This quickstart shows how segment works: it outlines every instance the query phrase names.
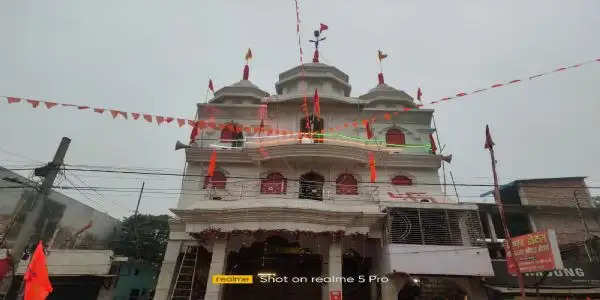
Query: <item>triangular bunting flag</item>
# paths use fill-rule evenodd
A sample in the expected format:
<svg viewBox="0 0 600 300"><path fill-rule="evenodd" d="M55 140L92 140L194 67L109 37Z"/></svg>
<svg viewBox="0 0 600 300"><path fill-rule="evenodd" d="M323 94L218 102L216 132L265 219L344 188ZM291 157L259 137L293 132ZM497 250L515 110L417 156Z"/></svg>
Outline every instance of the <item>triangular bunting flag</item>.
<svg viewBox="0 0 600 300"><path fill-rule="evenodd" d="M102 114L105 110L106 109L98 108L95 108L93 109L95 113L96 112Z"/></svg>
<svg viewBox="0 0 600 300"><path fill-rule="evenodd" d="M137 120L140 116L140 114L138 113L131 113L132 116L134 120Z"/></svg>
<svg viewBox="0 0 600 300"><path fill-rule="evenodd" d="M87 106L78 106L76 107L80 110L88 109L91 107Z"/></svg>
<svg viewBox="0 0 600 300"><path fill-rule="evenodd" d="M192 120L187 120L188 125L192 126L193 127L194 127L196 122Z"/></svg>
<svg viewBox="0 0 600 300"><path fill-rule="evenodd" d="M50 109L58 104L54 102L50 102L44 101L44 103L48 109Z"/></svg>
<svg viewBox="0 0 600 300"><path fill-rule="evenodd" d="M19 98L11 97L7 97L8 102L9 104L16 103L20 102L22 100Z"/></svg>
<svg viewBox="0 0 600 300"><path fill-rule="evenodd" d="M38 104L39 106L40 101L36 100L32 100L29 99L25 100L31 104L33 108L37 108Z"/></svg>
<svg viewBox="0 0 600 300"><path fill-rule="evenodd" d="M144 114L143 117L146 121L151 123L152 121L152 115L146 114Z"/></svg>
<svg viewBox="0 0 600 300"><path fill-rule="evenodd" d="M185 119L181 119L179 118L178 117L177 122L179 126L180 127L184 126L186 122Z"/></svg>
<svg viewBox="0 0 600 300"><path fill-rule="evenodd" d="M173 121L175 119L172 117L166 117L166 123L169 123Z"/></svg>
<svg viewBox="0 0 600 300"><path fill-rule="evenodd" d="M120 114L126 119L128 119L127 114L127 112L119 111L119 115Z"/></svg>
<svg viewBox="0 0 600 300"><path fill-rule="evenodd" d="M70 104L61 104L61 106L66 107L75 107L78 105Z"/></svg>
<svg viewBox="0 0 600 300"><path fill-rule="evenodd" d="M164 122L164 117L160 116L155 116L156 121L158 125L159 125Z"/></svg>
<svg viewBox="0 0 600 300"><path fill-rule="evenodd" d="M115 110L110 110L111 116L112 114L113 119L116 118L116 117L119 113L119 111Z"/></svg>

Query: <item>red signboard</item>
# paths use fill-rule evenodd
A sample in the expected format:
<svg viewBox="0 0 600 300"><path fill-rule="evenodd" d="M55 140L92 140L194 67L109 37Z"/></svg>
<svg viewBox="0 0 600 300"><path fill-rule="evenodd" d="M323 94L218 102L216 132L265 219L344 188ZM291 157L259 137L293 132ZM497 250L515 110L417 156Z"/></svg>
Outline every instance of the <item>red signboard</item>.
<svg viewBox="0 0 600 300"><path fill-rule="evenodd" d="M518 266L521 273L545 271L549 271L563 268L563 264L558 247L556 236L554 230L548 230L519 236L511 238L513 254L511 255L507 244L504 245L507 256L507 268L509 273L513 275L517 273L517 266L515 262L518 262Z"/></svg>
<svg viewBox="0 0 600 300"><path fill-rule="evenodd" d="M330 300L342 300L342 292L340 291L330 291Z"/></svg>

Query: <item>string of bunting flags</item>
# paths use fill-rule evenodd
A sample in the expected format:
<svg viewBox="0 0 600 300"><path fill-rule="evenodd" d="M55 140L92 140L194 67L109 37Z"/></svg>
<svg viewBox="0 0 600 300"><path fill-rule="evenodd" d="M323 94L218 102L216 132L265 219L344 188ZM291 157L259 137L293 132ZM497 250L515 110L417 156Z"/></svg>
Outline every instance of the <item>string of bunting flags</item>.
<svg viewBox="0 0 600 300"><path fill-rule="evenodd" d="M157 125L176 123L180 128L187 124L187 125L201 129L210 129L221 130L226 127L229 123L217 123L214 119L202 120L194 120L183 118L132 112L127 112L122 110L94 107L90 105L73 104L35 99L22 98L11 96L0 96L7 99L8 104L23 103L29 103L33 108L37 108L43 105L49 110L57 107L72 108L78 111L89 111L100 114L109 113L113 119L119 118L137 120L142 119L149 123L156 122ZM552 73L559 72L580 67L595 62L600 62L600 58L564 67L557 68L551 71L530 76L525 79L515 79L507 82L491 84L489 88L477 89L469 93L465 92L461 92L451 97L445 97L428 103L435 104L475 94L492 89L507 86L528 80L533 80ZM405 107L400 111L395 111L381 112L378 116L374 115L368 119L358 120L341 124L335 127L324 128L322 133L331 133L342 130L349 127L363 127L367 128L370 124L382 119L388 121L401 113L420 109L418 108ZM269 128L264 130L265 135L269 136L274 135L301 134L297 131L278 128ZM244 126L239 126L239 130L249 133L258 133L261 129L261 125ZM422 92L418 92L420 97Z"/></svg>

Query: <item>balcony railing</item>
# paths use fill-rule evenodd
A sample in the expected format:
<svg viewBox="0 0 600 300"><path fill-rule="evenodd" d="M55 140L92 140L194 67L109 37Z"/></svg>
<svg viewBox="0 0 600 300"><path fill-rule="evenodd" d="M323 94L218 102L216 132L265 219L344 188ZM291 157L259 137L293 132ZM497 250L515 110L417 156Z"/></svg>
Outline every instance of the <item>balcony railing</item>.
<svg viewBox="0 0 600 300"><path fill-rule="evenodd" d="M234 201L253 199L285 199L315 201L376 201L379 193L379 187L375 185L365 184L361 184L349 186L338 185L334 183L324 183L293 181L287 181L287 183L277 184L270 183L261 189L261 180L248 180L234 181L231 179L227 181L224 189L213 187L209 184L206 188L202 188L199 193L195 193L190 195L199 196L203 200L211 200Z"/></svg>
<svg viewBox="0 0 600 300"><path fill-rule="evenodd" d="M247 149L256 149L266 147L282 145L303 144L321 144L356 147L367 150L378 151L382 150L392 152L402 151L409 153L431 153L431 144L407 144L399 145L386 143L385 139L368 139L360 137L354 137L333 133L324 134L316 133L286 134L277 135L244 137L243 139L200 139L196 140L195 147L206 148L217 148L243 151Z"/></svg>

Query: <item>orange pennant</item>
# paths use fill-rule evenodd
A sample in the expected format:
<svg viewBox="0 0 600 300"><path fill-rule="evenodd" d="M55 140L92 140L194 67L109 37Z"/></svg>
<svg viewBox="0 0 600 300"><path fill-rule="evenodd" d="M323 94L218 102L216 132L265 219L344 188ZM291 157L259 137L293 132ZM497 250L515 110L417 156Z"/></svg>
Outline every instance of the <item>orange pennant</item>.
<svg viewBox="0 0 600 300"><path fill-rule="evenodd" d="M40 240L32 256L31 260L23 277L25 282L24 299L27 300L44 300L54 290L49 279L48 271L45 254L44 253L42 242Z"/></svg>
<svg viewBox="0 0 600 300"><path fill-rule="evenodd" d="M22 100L19 98L11 97L7 97L8 102L9 104L16 103L20 102Z"/></svg>
<svg viewBox="0 0 600 300"><path fill-rule="evenodd" d="M166 117L166 122L169 123L173 121L175 119L172 117Z"/></svg>
<svg viewBox="0 0 600 300"><path fill-rule="evenodd" d="M187 120L178 118L177 121L177 122L179 126L180 127L184 126L186 122L186 121Z"/></svg>
<svg viewBox="0 0 600 300"><path fill-rule="evenodd" d="M137 120L140 116L140 114L138 113L131 113L132 116L134 120Z"/></svg>
<svg viewBox="0 0 600 300"><path fill-rule="evenodd" d="M376 173L375 160L373 152L369 152L369 159L370 177L370 182L373 183L376 181Z"/></svg>
<svg viewBox="0 0 600 300"><path fill-rule="evenodd" d="M160 116L155 116L156 121L158 125L159 125L164 122L164 117Z"/></svg>
<svg viewBox="0 0 600 300"><path fill-rule="evenodd" d="M40 101L36 100L32 100L29 99L25 100L31 104L33 108L37 108L38 104L39 106Z"/></svg>
<svg viewBox="0 0 600 300"><path fill-rule="evenodd" d="M146 114L144 114L143 117L147 122L151 123L152 121L152 115Z"/></svg>
<svg viewBox="0 0 600 300"><path fill-rule="evenodd" d="M50 102L44 101L45 104L48 109L50 109L58 104L54 102Z"/></svg>
<svg viewBox="0 0 600 300"><path fill-rule="evenodd" d="M217 156L216 150L213 150L213 151L210 158L208 169L207 176L211 177L215 174L214 173L216 166L216 154Z"/></svg>
<svg viewBox="0 0 600 300"><path fill-rule="evenodd" d="M391 119L391 115L389 113L385 113L384 115L384 119L386 120L390 120Z"/></svg>

